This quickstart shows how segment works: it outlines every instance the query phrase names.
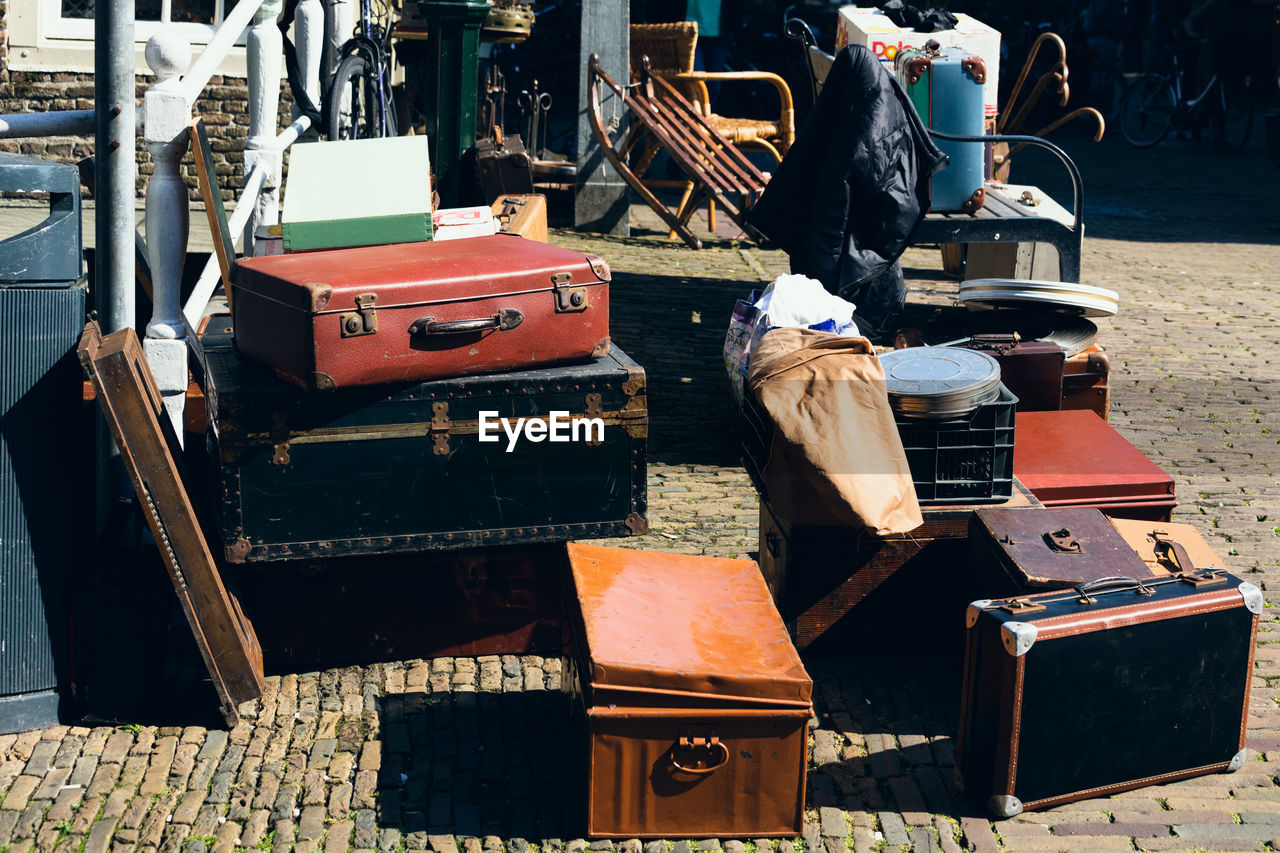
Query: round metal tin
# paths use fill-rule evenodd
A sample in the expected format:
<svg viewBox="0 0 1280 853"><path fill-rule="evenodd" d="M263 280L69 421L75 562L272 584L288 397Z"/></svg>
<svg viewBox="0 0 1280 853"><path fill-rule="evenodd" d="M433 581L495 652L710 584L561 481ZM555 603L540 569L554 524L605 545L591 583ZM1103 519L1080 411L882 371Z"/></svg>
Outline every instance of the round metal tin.
<svg viewBox="0 0 1280 853"><path fill-rule="evenodd" d="M917 347L891 351L880 356L886 375L886 386L891 405L902 415L919 418L952 418L967 415L979 405L998 398L1000 382L1000 367L996 360L984 352L946 347Z"/></svg>
<svg viewBox="0 0 1280 853"><path fill-rule="evenodd" d="M1104 288L1068 282L1057 282L1004 279L975 279L960 283L959 301L969 307L987 307L1012 304L1039 305L1085 316L1112 316L1117 313L1119 296L1117 292Z"/></svg>

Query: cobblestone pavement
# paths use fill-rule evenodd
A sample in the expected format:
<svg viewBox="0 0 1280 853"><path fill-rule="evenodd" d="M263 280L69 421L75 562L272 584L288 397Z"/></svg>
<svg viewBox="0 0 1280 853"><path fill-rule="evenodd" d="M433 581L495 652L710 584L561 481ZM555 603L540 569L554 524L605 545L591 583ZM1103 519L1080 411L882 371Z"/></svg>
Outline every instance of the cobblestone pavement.
<svg viewBox="0 0 1280 853"><path fill-rule="evenodd" d="M1280 849L1280 689L1280 649L1268 608L1258 649L1250 719L1250 760L1242 770L1073 804L992 824L951 783L959 683L955 653L908 657L883 648L806 661L816 681L817 727L812 731L807 821L801 838L662 842L573 840L580 781L568 769L558 660L531 656L415 660L269 677L267 693L231 732L151 718L134 725L58 728L0 737L0 851L221 851L234 849L499 851L659 853L905 849L956 851ZM1120 290L1123 314L1103 325L1101 340L1112 356L1113 424L1175 476L1181 504L1174 515L1204 532L1232 568L1265 588L1269 609L1280 597L1280 444L1276 376L1280 353L1280 226L1276 215L1280 177L1256 151L1230 160L1184 142L1138 153L1112 141L1074 148L1085 178L1089 229L1083 262L1084 280ZM613 264L614 338L650 372L652 533L621 546L748 557L756 550L757 502L734 447L735 419L718 358L732 301L786 268L784 256L724 240L693 253L642 227L654 217L636 210L636 236L621 241L558 231L557 242L601 253ZM913 248L904 259L917 299L945 301L956 287L940 275L937 251ZM1019 162L1014 177L1062 191L1051 176ZM316 619L343 619L341 602Z"/></svg>

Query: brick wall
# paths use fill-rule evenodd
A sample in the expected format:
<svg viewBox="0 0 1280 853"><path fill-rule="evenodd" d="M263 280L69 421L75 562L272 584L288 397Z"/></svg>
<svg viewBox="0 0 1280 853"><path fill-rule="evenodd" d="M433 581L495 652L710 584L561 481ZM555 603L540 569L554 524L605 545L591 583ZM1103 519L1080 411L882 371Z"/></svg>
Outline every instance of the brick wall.
<svg viewBox="0 0 1280 853"><path fill-rule="evenodd" d="M248 134L247 87L243 79L214 76L193 110L205 119L223 198L229 201L237 197L243 178L243 147ZM8 69L8 36L7 17L9 0L0 0L0 113L13 113L94 108L94 82L92 74L12 71ZM17 152L59 161L74 162L93 154L93 135L85 137L54 137L38 139L0 140L0 151ZM147 178L153 170L150 154L145 148L139 127L138 142L138 195L143 196ZM290 120L290 97L287 84L282 82L279 123L282 129ZM199 198L192 158L189 152L183 162L183 172L195 200ZM155 81L153 76L139 74L136 88L139 105L145 90Z"/></svg>

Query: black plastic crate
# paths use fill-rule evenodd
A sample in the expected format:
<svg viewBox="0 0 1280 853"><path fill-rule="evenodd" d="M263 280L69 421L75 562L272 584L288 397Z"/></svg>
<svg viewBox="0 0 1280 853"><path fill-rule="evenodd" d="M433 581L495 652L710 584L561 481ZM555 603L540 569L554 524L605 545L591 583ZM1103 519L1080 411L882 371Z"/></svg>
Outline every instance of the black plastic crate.
<svg viewBox="0 0 1280 853"><path fill-rule="evenodd" d="M999 398L980 406L968 417L944 420L910 419L898 415L896 419L920 505L1004 502L1012 496L1013 487L1014 409L1019 399L1001 384ZM741 419L743 464L762 498L767 500L762 475L775 428L768 417L749 396L744 402Z"/></svg>
<svg viewBox="0 0 1280 853"><path fill-rule="evenodd" d="M920 504L1003 502L1012 496L1015 409L1018 399L1002 383L997 400L980 405L970 416L955 419L935 420L906 418L898 413L896 420Z"/></svg>

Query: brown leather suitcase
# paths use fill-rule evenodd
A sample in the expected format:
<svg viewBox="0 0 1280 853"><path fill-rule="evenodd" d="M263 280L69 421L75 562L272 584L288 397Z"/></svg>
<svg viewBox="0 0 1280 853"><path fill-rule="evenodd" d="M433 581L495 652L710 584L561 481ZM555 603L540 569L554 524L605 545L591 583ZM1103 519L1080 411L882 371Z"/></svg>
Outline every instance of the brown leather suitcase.
<svg viewBox="0 0 1280 853"><path fill-rule="evenodd" d="M1023 341L1015 334L976 334L962 347L983 351L995 358L1001 367L1001 381L1018 399L1016 410L1020 412L1055 410L1061 409L1064 372L1065 353L1059 344L1047 341Z"/></svg>
<svg viewBox="0 0 1280 853"><path fill-rule="evenodd" d="M505 135L495 128L493 136L478 140L474 151L477 182L485 204L491 204L502 195L534 194L531 159L520 136L515 134Z"/></svg>
<svg viewBox="0 0 1280 853"><path fill-rule="evenodd" d="M248 259L238 264L232 286L237 351L270 367L279 377L310 390L413 381L527 369L534 366L586 361L606 355L609 345L609 268L601 258L529 240L495 235L462 240L410 243Z"/></svg>
<svg viewBox="0 0 1280 853"><path fill-rule="evenodd" d="M540 194L510 195L504 194L492 203L491 208L494 217L499 220L501 233L517 235L544 243L548 242L547 208L546 197Z"/></svg>
<svg viewBox="0 0 1280 853"><path fill-rule="evenodd" d="M1061 411L1057 412L1027 412L1019 415L1014 453L1014 473L1047 507L1093 507L1113 516L1168 522L1176 503L1173 479L1116 430L1091 411Z"/></svg>
<svg viewBox="0 0 1280 853"><path fill-rule="evenodd" d="M608 838L741 838L795 836L802 829L812 683L788 637L754 562L660 553L569 543L568 548L571 588L563 685L576 711L587 781L586 836Z"/></svg>
<svg viewBox="0 0 1280 853"><path fill-rule="evenodd" d="M984 576L973 571L968 527L977 505L922 506L923 525L908 533L882 537L825 519L818 508L790 516L762 498L760 512L759 556L761 571L798 649L837 650L852 639L875 638L900 617L903 607L910 607L926 630L895 633L896 642L918 641L927 647L937 639L932 630L959 641L963 606L974 598L992 595L1004 585L1001 571L991 566ZM1012 499L1002 505L1022 513L1036 510L1041 504L1015 479Z"/></svg>
<svg viewBox="0 0 1280 853"><path fill-rule="evenodd" d="M1061 410L1092 410L1106 421L1109 416L1109 380L1110 368L1109 357L1101 347L1095 345L1066 360L1063 371Z"/></svg>
<svg viewBox="0 0 1280 853"><path fill-rule="evenodd" d="M1110 522L1129 545L1155 574L1189 571L1194 569L1223 568L1225 564L1195 527L1189 524L1150 521L1120 518L1109 518Z"/></svg>
<svg viewBox="0 0 1280 853"><path fill-rule="evenodd" d="M1103 578L1119 576L1146 578L1156 576L1106 517L1096 509L1042 509L1034 511L1022 511L991 507L976 510L970 525L970 537L978 558L990 560L1004 571L1009 581L1007 589L993 589L983 597L991 597L1066 588Z"/></svg>
<svg viewBox="0 0 1280 853"><path fill-rule="evenodd" d="M1110 578L1070 590L1041 593L1014 600L976 601L968 607L964 675L956 770L966 792L999 817L1199 775L1240 769L1246 762L1245 742L1256 635L1264 597L1258 588L1220 570L1150 579Z"/></svg>

